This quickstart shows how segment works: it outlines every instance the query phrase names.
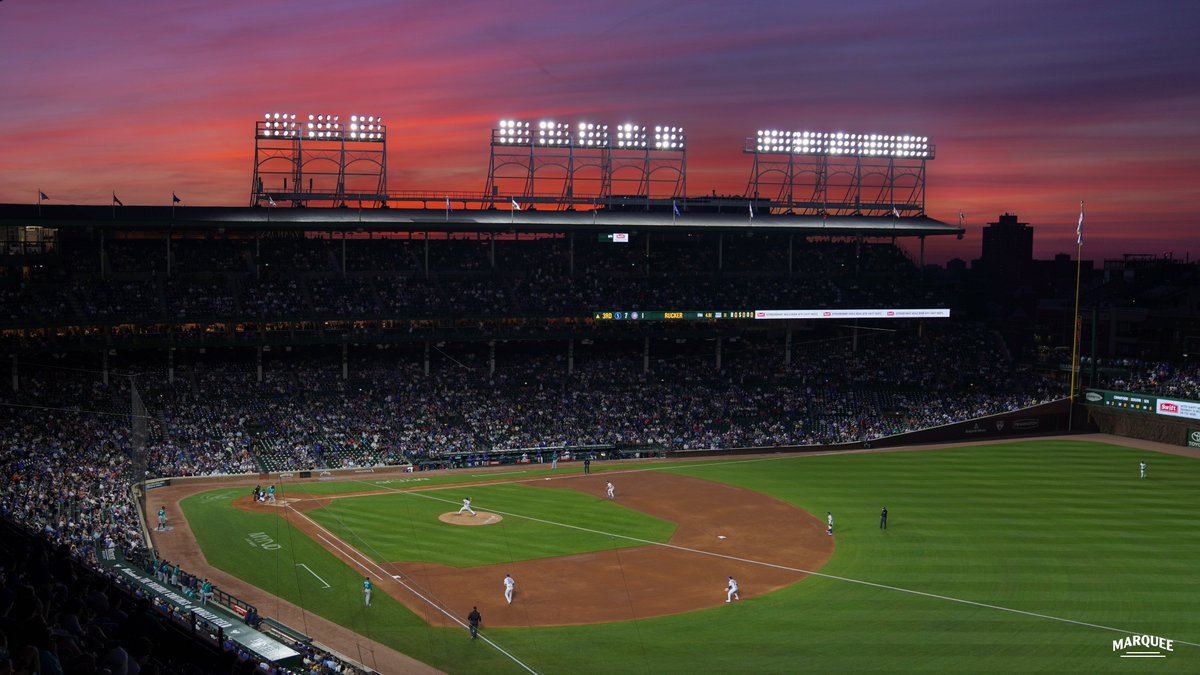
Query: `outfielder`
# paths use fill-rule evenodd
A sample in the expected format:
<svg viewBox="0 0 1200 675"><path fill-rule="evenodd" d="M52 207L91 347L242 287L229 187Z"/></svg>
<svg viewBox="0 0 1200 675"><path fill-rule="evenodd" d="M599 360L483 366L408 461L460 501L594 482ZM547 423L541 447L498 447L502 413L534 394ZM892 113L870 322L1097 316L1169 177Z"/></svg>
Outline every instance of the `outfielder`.
<svg viewBox="0 0 1200 675"><path fill-rule="evenodd" d="M739 587L737 581L731 576L729 575L726 588L727 594L727 598L726 602L728 603L736 599L740 599L738 593Z"/></svg>
<svg viewBox="0 0 1200 675"><path fill-rule="evenodd" d="M827 512L827 535L832 536L833 532L834 525L834 521L831 512Z"/></svg>
<svg viewBox="0 0 1200 675"><path fill-rule="evenodd" d="M364 577L363 585L363 589L365 605L368 608L371 604L371 596L373 585L368 577Z"/></svg>
<svg viewBox="0 0 1200 675"><path fill-rule="evenodd" d="M470 505L471 501L470 498L463 498L463 505L457 513L456 515L461 515L464 511L470 513L471 516L476 516L476 513L472 510Z"/></svg>
<svg viewBox="0 0 1200 675"><path fill-rule="evenodd" d="M1147 476L1147 465L1145 461L1140 461L1140 478L1145 479Z"/></svg>

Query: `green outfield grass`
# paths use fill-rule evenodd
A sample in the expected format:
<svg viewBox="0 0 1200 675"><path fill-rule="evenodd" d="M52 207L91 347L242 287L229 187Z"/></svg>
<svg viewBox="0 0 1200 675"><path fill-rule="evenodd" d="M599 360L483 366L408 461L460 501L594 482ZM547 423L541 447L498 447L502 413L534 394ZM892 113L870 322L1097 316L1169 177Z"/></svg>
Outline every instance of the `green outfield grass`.
<svg viewBox="0 0 1200 675"><path fill-rule="evenodd" d="M1199 644L1200 564L1200 461L1080 441L1063 440L904 453L716 461L653 467L760 491L819 515L832 510L837 522L837 548L823 574L764 597L687 615L588 627L492 630L485 633L538 672L637 673L938 672L1195 672L1200 669L1200 648L1177 643L1166 659L1121 659L1111 648L1120 633L1081 624L1096 624ZM232 511L227 502L243 490L196 495L183 504L209 561L224 570L449 672L519 672L515 664L482 643L470 643L459 630L432 629L382 593L368 620L361 608L360 575L292 531L276 516ZM386 559L401 549L373 526L394 507L396 518L419 506L412 496L345 499L319 518L361 538L363 552ZM541 491L511 486L473 486L469 493L481 509L494 498L510 512L544 517L557 506L539 500L579 498L568 491ZM247 529L268 535L281 548L269 550L246 543ZM334 588L324 589L292 561L302 561ZM532 540L520 555L539 558L548 547ZM647 532L662 526L649 519L621 526ZM878 530L878 511L886 504L890 514L888 532ZM428 502L434 513L457 509L457 503ZM1137 462L1150 462L1150 479L1138 480ZM423 552L427 555L457 555L440 544ZM494 528L443 528L474 533ZM557 540L562 530L538 530ZM523 501L537 491L539 503ZM552 520L564 520L565 507Z"/></svg>

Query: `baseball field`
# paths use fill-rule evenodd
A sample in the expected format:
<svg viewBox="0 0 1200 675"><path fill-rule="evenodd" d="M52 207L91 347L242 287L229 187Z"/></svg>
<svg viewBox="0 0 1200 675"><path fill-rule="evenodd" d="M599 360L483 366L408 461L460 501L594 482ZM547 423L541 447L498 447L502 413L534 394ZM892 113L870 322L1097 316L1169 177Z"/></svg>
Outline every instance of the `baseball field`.
<svg viewBox="0 0 1200 675"><path fill-rule="evenodd" d="M229 480L230 487L181 484L150 494L151 511L164 503L180 528L155 535L155 545L167 558L210 573L218 585L381 672L423 668L382 658L393 649L445 672L631 673L934 672L1196 672L1200 667L1200 498L1200 463L1195 458L1088 440L1045 440L903 452L712 459L691 462L595 463L586 477L578 464L403 474L362 473L331 480L280 481L274 505L249 500L253 479ZM473 642L461 622L475 605L483 616L481 638ZM725 603L728 576L739 581L741 600ZM502 580L509 573L517 582L512 604L504 601ZM364 605L363 578L375 584L370 608ZM457 514L466 496L477 515ZM826 534L826 512L834 517L834 535ZM1148 462L1148 478L1138 478L1140 461ZM889 511L886 531L879 526L883 507Z"/></svg>

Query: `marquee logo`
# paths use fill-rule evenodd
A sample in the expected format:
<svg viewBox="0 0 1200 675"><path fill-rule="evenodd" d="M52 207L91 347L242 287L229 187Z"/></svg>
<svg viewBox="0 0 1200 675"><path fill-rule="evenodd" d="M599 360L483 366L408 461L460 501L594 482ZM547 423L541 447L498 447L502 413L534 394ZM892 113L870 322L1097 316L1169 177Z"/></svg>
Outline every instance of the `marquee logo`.
<svg viewBox="0 0 1200 675"><path fill-rule="evenodd" d="M1179 413L1180 411L1179 407L1177 404L1166 402L1159 402L1159 411L1163 413Z"/></svg>
<svg viewBox="0 0 1200 675"><path fill-rule="evenodd" d="M1162 637L1149 635L1130 635L1123 638L1112 640L1112 648L1114 653L1120 653L1120 658L1166 658L1166 652L1173 652L1173 641Z"/></svg>
<svg viewBox="0 0 1200 675"><path fill-rule="evenodd" d="M1103 395L1099 393L1095 392L1087 392L1085 395L1086 400L1090 402L1098 402L1103 400Z"/></svg>

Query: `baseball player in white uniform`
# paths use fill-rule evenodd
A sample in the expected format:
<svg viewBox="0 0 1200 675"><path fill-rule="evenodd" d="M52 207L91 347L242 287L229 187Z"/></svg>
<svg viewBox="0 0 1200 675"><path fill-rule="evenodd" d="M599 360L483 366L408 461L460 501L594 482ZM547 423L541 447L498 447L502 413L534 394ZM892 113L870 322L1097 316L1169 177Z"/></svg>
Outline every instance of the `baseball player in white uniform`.
<svg viewBox="0 0 1200 675"><path fill-rule="evenodd" d="M515 581L509 574L504 579L504 595L507 603L511 605L515 586Z"/></svg>
<svg viewBox="0 0 1200 675"><path fill-rule="evenodd" d="M1140 461L1140 478L1145 479L1147 476L1147 465L1145 461Z"/></svg>
<svg viewBox="0 0 1200 675"><path fill-rule="evenodd" d="M614 494L615 490L614 486L611 482L607 482L607 497L610 499L615 499Z"/></svg>
<svg viewBox="0 0 1200 675"><path fill-rule="evenodd" d="M827 512L827 535L833 535L834 521L831 512Z"/></svg>
<svg viewBox="0 0 1200 675"><path fill-rule="evenodd" d="M731 576L729 575L726 588L727 594L727 598L726 602L728 603L736 599L740 599L738 593L739 587L737 581Z"/></svg>
<svg viewBox="0 0 1200 675"><path fill-rule="evenodd" d="M456 515L461 515L464 511L470 513L471 516L476 516L476 513L472 510L470 506L471 502L470 498L464 498L462 506Z"/></svg>

